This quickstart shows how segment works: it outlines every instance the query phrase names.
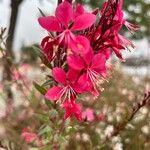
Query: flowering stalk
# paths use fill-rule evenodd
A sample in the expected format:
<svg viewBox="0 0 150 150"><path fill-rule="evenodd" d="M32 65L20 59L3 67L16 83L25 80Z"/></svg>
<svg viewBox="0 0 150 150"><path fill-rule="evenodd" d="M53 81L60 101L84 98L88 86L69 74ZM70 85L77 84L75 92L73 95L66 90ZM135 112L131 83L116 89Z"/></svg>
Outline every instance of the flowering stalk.
<svg viewBox="0 0 150 150"><path fill-rule="evenodd" d="M122 10L122 6L123 0L109 0L105 2L101 10L97 10L92 12L86 12L82 4L78 4L73 7L72 0L66 0L62 2L59 0L58 5L55 12L55 16L48 16L40 17L38 21L42 28L48 31L50 34L43 39L41 43L41 48L52 69L52 77L53 83L47 91L44 97L48 100L53 101L61 106L65 111L64 119L74 116L79 120L81 120L81 104L75 102L79 99L79 95L86 93L92 94L95 98L99 96L102 88L100 88L102 83L107 80L107 72L108 68L106 63L114 52L119 59L124 60L122 54L122 50L129 49L129 47L134 47L131 41L130 41L119 33L124 24L130 31L137 31L139 27L130 23L125 20L123 11ZM100 13L100 19L97 17Z"/></svg>
<svg viewBox="0 0 150 150"><path fill-rule="evenodd" d="M122 123L118 124L115 128L112 134L110 135L112 136L107 137L106 141L110 140L112 137L116 136L123 130L124 130L128 123L129 123L133 120L135 116L139 111L139 110L145 106L150 103L150 91L146 92L148 93L145 93L143 100L139 102L133 107L132 112L127 120L126 120Z"/></svg>

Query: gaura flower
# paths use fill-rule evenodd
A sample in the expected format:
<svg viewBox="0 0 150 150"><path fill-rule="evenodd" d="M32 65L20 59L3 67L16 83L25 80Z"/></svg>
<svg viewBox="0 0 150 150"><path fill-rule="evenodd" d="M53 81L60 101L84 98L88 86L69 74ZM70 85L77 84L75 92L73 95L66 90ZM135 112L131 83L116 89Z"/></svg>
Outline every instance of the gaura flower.
<svg viewBox="0 0 150 150"><path fill-rule="evenodd" d="M62 104L62 108L66 109L65 110L64 118L65 120L70 117L74 116L79 120L81 121L81 108L80 104L75 103L75 100L67 100Z"/></svg>
<svg viewBox="0 0 150 150"><path fill-rule="evenodd" d="M87 90L88 88L86 86L87 83L89 86L92 85L91 87L92 93L96 96L98 96L98 93L96 89L96 84L100 84L102 79L104 79L106 76L106 58L104 54L95 54L94 56L93 50L90 50L88 53L83 56L83 58L79 55L73 54L69 56L68 55L67 61L69 66L75 70L79 71L83 70L83 74L80 78L79 81L80 85L84 85Z"/></svg>
<svg viewBox="0 0 150 150"><path fill-rule="evenodd" d="M66 44L70 47L73 42L76 42L76 38L74 34L71 32L76 31L83 30L93 25L96 20L96 16L93 14L84 12L84 8L80 5L76 5L78 6L74 10L72 6L69 2L65 1L64 1L57 7L55 12L55 16L51 16L41 17L38 19L39 23L42 27L48 31L53 32L59 32L60 34L58 35L59 39L59 42L61 42L64 40Z"/></svg>
<svg viewBox="0 0 150 150"><path fill-rule="evenodd" d="M27 143L37 142L38 145L41 145L41 143L40 139L38 135L30 131L26 128L25 127L22 131L22 134L21 135Z"/></svg>
<svg viewBox="0 0 150 150"><path fill-rule="evenodd" d="M116 13L113 20L113 26L114 24L113 28L118 32L119 32L123 24L124 25L125 25L130 32L132 33L138 30L139 30L139 26L137 25L133 25L135 24L130 23L127 21L126 20L124 17L124 13L122 8L123 2L123 0L120 0L118 4ZM104 3L103 9L107 7L108 3L107 1L106 3ZM109 11L114 11L110 9ZM103 11L102 11L103 13L105 12Z"/></svg>
<svg viewBox="0 0 150 150"><path fill-rule="evenodd" d="M82 112L82 119L84 120L88 120L86 121L92 122L95 118L93 109L87 108L86 110Z"/></svg>
<svg viewBox="0 0 150 150"><path fill-rule="evenodd" d="M58 45L57 40L50 38L52 37L47 36L42 40L41 45L41 49L42 47L43 52L49 61L51 61L53 59L54 55L55 47Z"/></svg>
<svg viewBox="0 0 150 150"><path fill-rule="evenodd" d="M70 99L75 97L77 93L82 93L82 85L78 84L77 81L78 76L77 72L76 72L71 69L66 73L62 68L61 68L58 67L54 68L52 72L53 76L53 77L58 83L58 85L53 87L48 90L45 96L48 100L55 100L53 101L61 99L64 97L64 101L66 98Z"/></svg>

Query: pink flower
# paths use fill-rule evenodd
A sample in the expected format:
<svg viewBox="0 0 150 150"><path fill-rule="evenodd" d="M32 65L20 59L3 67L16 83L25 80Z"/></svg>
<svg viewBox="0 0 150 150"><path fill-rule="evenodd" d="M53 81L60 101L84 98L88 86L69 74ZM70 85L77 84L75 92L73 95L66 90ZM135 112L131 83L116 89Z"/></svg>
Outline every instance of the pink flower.
<svg viewBox="0 0 150 150"><path fill-rule="evenodd" d="M25 128L22 130L22 134L21 135L27 143L38 142L39 145L41 142L37 134L34 133L29 131L27 128Z"/></svg>
<svg viewBox="0 0 150 150"><path fill-rule="evenodd" d="M55 13L55 17L53 16L41 17L38 19L39 23L42 27L48 31L53 32L58 32L62 33L58 36L59 38L59 42L60 42L64 39L66 44L70 46L72 42L76 40L76 39L72 31L76 31L83 30L89 27L95 23L96 17L94 14L89 13L85 13L83 7L80 5L77 6L75 10L74 10L72 6L69 2L65 1L64 1L57 7Z"/></svg>
<svg viewBox="0 0 150 150"><path fill-rule="evenodd" d="M75 40L76 38L76 40L71 42L70 47L72 50L74 52L78 54L84 55L85 54L89 51L90 47L90 43L88 39L86 37L80 35L76 36Z"/></svg>
<svg viewBox="0 0 150 150"><path fill-rule="evenodd" d="M122 9L123 1L124 0L120 0L118 5L116 13L114 19L114 25L115 23L114 27L116 27L116 30L119 31L121 29L122 25L125 25L130 32L134 32L138 30L139 30L139 26L137 25L135 25L126 21L126 19L124 17L124 13Z"/></svg>
<svg viewBox="0 0 150 150"><path fill-rule="evenodd" d="M81 120L81 106L79 104L75 103L75 100L67 100L62 104L62 108L66 109L65 110L64 120L65 118L65 120L70 117L73 116L74 116L79 120Z"/></svg>
<svg viewBox="0 0 150 150"><path fill-rule="evenodd" d="M109 48L111 51L112 49L117 56L117 57L123 60L123 58L121 52L124 49L126 49L133 46L132 42L122 36L119 35L119 31L120 31L122 26L125 25L129 30L131 32L137 31L139 28L139 26L131 24L125 20L123 10L122 11L123 0L119 0L117 3L117 1L113 1L111 4L111 1L105 2L101 11L102 16L100 22L99 21L99 26L96 31L95 38L96 40L99 36L101 37L95 45L99 45L96 48L99 50L105 49L104 50Z"/></svg>
<svg viewBox="0 0 150 150"><path fill-rule="evenodd" d="M53 76L53 77L58 83L58 85L53 87L48 90L45 96L48 100L58 100L64 97L64 101L66 98L70 99L75 97L77 93L79 93L83 92L82 89L82 85L78 84L77 85L77 80L78 76L77 72L74 71L70 69L67 73L61 68L55 67L57 68L54 68L52 72Z"/></svg>
<svg viewBox="0 0 150 150"><path fill-rule="evenodd" d="M112 51L108 48L104 49L103 49L99 51L99 54L101 54L105 55L106 59L109 59L112 53Z"/></svg>
<svg viewBox="0 0 150 150"><path fill-rule="evenodd" d="M82 112L82 119L84 120L88 120L86 121L92 122L95 118L93 109L87 108L86 110Z"/></svg>
<svg viewBox="0 0 150 150"><path fill-rule="evenodd" d="M96 96L98 96L98 93L96 89L96 85L94 84L98 84L100 83L102 79L106 77L106 65L105 67L106 62L106 58L104 54L96 54L94 55L92 50L90 50L87 54L83 56L83 58L80 56L75 54L68 56L67 61L69 66L75 70L80 71L82 70L83 71L83 75L79 78L80 85L84 85L87 90L86 84L87 84L92 87L91 88L92 93Z"/></svg>
<svg viewBox="0 0 150 150"><path fill-rule="evenodd" d="M137 31L138 27L137 25L134 25L126 21L122 8L123 0L109 0L105 2L100 13L101 14L96 23L96 15L100 12L96 8L92 13L88 13L84 10L83 6L79 4L74 6L72 3L72 0L63 0L63 2L58 5L55 12L55 16L51 16L41 17L38 20L40 25L50 33L50 35L44 38L41 43L41 47L48 60L51 61L52 72L52 76L53 86L48 89L44 97L49 100L56 101L61 100L60 102L65 111L64 119L74 116L79 120L82 118L88 121L97 121L105 119L103 115L96 115L92 109L87 109L81 114L81 108L79 104L76 104L75 99L77 96L86 92L91 93L96 97L99 96L99 88L102 92L101 84L106 80L106 70L113 68L107 64L107 60L108 60L114 51L117 57L123 60L122 51L127 49L134 48L134 46L130 40L119 34L123 25L125 25L130 32ZM19 77L16 73L16 77L19 78Z"/></svg>

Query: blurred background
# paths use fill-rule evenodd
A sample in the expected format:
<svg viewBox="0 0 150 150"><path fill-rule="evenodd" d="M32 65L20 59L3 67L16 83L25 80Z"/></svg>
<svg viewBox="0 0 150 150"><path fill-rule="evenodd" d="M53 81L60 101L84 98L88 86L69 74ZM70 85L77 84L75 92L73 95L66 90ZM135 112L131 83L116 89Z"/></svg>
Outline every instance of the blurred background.
<svg viewBox="0 0 150 150"><path fill-rule="evenodd" d="M109 134L109 130L112 130L113 126L117 121L119 122L129 113L132 108L132 105L141 99L142 95L150 85L150 0L124 0L124 7L125 15L128 21L140 25L140 31L134 34L129 34L124 28L121 34L125 34L128 38L132 39L136 47L135 49L130 52L126 50L123 55L127 62L121 62L114 56L111 63L114 71L109 72L110 79L109 83L104 83L105 90L102 94L100 99L102 100L94 103L90 101L87 105L89 108L95 110L95 113L102 113L105 117L105 121L101 121L93 125L94 129L88 124L81 124L83 128L77 127L70 135L68 142L62 141L60 145L60 149L83 149L87 150L102 149L106 150L111 149L119 150L123 149L132 150L150 150L150 116L149 105L141 109L138 115L137 120L133 120L127 130L122 134L117 135L117 139L111 142L110 146L98 147L101 143L97 139L102 139ZM0 118L0 150L5 149L5 145L9 142L20 146L20 150L24 149L17 140L21 133L21 129L31 124L25 119L29 119L33 123L31 128L35 131L38 132L37 128L46 122L42 120L36 121L35 111L43 106L39 100L44 98L34 89L32 85L33 81L40 82L42 83L47 72L43 67L33 46L39 45L42 38L48 34L38 24L37 19L40 15L39 8L46 14L53 14L57 4L57 0L0 0L0 27L6 28L6 36L8 35L6 42L7 52L14 58L13 60L21 74L21 79L23 76L23 83L18 74L14 70L14 78L20 85L19 87L17 83L6 83L7 86L12 85L11 88L14 96L6 96L5 91L9 92L4 86L5 79L9 80L9 70L7 73L7 67L2 62L2 58L0 61ZM90 11L94 8L101 7L104 0L76 0L80 3L86 4L86 9ZM12 101L7 99L11 99L13 98L13 108L7 110L10 104L12 106ZM74 140L71 135L77 135L78 140ZM3 77L3 73L6 69L7 75ZM32 105L27 99L32 99ZM11 135L16 137L16 139L12 139ZM42 150L52 149L50 148L46 148ZM27 85L27 89L23 87ZM46 132L51 132L50 129ZM12 149L15 147L13 144ZM88 146L89 143L90 149Z"/></svg>

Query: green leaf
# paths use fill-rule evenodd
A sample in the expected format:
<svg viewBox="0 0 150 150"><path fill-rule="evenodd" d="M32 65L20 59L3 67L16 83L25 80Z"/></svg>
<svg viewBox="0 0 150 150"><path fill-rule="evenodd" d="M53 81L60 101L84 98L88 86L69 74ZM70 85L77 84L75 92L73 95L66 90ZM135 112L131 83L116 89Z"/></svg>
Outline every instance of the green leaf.
<svg viewBox="0 0 150 150"><path fill-rule="evenodd" d="M39 135L42 135L46 133L49 133L53 130L49 127L51 126L47 126L45 127L41 129L40 128Z"/></svg>
<svg viewBox="0 0 150 150"><path fill-rule="evenodd" d="M50 118L54 118L58 117L58 113L57 110L54 109L49 112Z"/></svg>
<svg viewBox="0 0 150 150"><path fill-rule="evenodd" d="M35 46L33 46L33 48L38 56L39 56L43 63L44 64L49 68L52 69L52 67L46 56L44 54L39 47Z"/></svg>
<svg viewBox="0 0 150 150"><path fill-rule="evenodd" d="M50 85L54 82L52 80L48 80L41 85L45 87Z"/></svg>
<svg viewBox="0 0 150 150"><path fill-rule="evenodd" d="M0 46L0 50L1 52L5 50Z"/></svg>
<svg viewBox="0 0 150 150"><path fill-rule="evenodd" d="M43 95L47 94L46 93L46 89L35 82L33 82L34 87Z"/></svg>
<svg viewBox="0 0 150 150"><path fill-rule="evenodd" d="M35 46L32 46L38 56L44 55L39 47Z"/></svg>

